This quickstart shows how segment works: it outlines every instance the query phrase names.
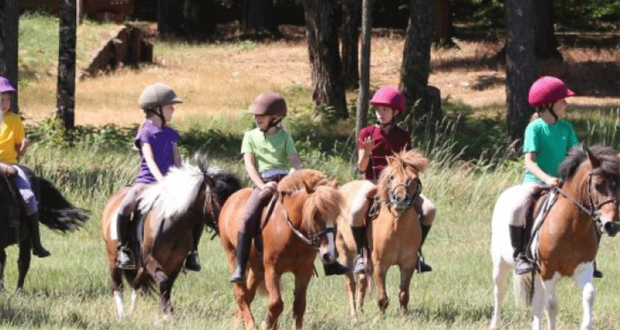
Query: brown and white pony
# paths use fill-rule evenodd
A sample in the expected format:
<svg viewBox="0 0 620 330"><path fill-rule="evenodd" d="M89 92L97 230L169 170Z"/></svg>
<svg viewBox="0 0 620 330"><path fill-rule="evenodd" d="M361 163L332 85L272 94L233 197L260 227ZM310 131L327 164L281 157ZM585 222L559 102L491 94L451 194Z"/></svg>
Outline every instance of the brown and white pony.
<svg viewBox="0 0 620 330"><path fill-rule="evenodd" d="M536 273L531 275L515 276L515 297L523 303L531 304L533 316L532 329L540 329L541 325L543 306L546 311L549 330L555 329L558 304L555 295L555 284L563 277L571 277L582 291L583 316L580 329L593 329L593 305L596 292L593 283L593 262L598 251L597 228L613 237L619 230L618 202L620 191L620 161L615 151L607 147L595 146L590 149L574 147L561 166L562 183L559 189L555 189L558 195L557 200L551 207L539 228L535 241L530 250L538 259ZM514 197L520 186L513 186L502 193L495 205L492 222L492 242L491 251L493 262L494 295L495 305L492 321L490 325L491 329L499 328L502 301L506 293L505 280L514 265L509 229L510 217L515 216L507 210L514 209Z"/></svg>
<svg viewBox="0 0 620 330"><path fill-rule="evenodd" d="M116 252L117 240L112 238L110 222L117 216L118 209L128 188L121 189L111 196L103 212L101 226L107 254L115 302L119 318L124 318L125 314L123 306L123 274L134 288L131 298L130 314L134 311L137 298L137 291L146 283L154 283L159 291L160 297L159 308L165 320L171 319L172 307L170 301L172 287L183 266L187 255L192 247L192 227L201 222L212 228L216 228L220 207L232 193L241 188L240 181L233 174L206 169L205 165L199 162L198 167L185 162L182 167L171 169L163 182L155 183L140 194L139 208L144 216L143 225L136 224L138 240L142 242L137 258L139 264L137 270L123 270L117 267Z"/></svg>
<svg viewBox="0 0 620 330"><path fill-rule="evenodd" d="M383 170L377 183L378 209L378 214L376 218L366 224L370 259L368 267L374 278L378 293L378 304L382 312L386 310L389 301L386 293L385 282L388 269L393 265L398 265L401 271L399 300L401 311L404 315L407 311L410 281L417 264L418 252L421 245L421 227L418 214L412 205L421 192L421 182L418 175L428 166L428 160L416 149L401 152L387 158L388 166ZM342 259L342 263L347 266L352 266L355 258L356 247L349 223L351 204L364 181L358 180L343 185L340 189L345 198L345 205L338 221L337 247ZM345 275L345 287L349 299L351 316L355 317L357 311L361 309L368 283L366 274L354 274L350 273Z"/></svg>
<svg viewBox="0 0 620 330"><path fill-rule="evenodd" d="M234 290L237 306L237 316L243 321L246 328L255 328L255 321L250 308L259 285L264 284L268 293L268 314L263 325L268 328L277 328L277 320L283 309L283 301L281 295L280 281L283 274L289 272L293 273L295 281L293 311L294 329L301 329L306 306L306 298L307 288L313 274L313 262L318 252L323 262L335 261L335 222L342 206L342 196L336 188L336 182L329 180L319 171L308 169L302 169L289 174L278 183L278 197L270 214L268 205L263 212L261 227L261 234L263 245L262 258L258 259L258 253L254 245L251 250L246 283L235 283ZM232 195L224 205L220 214L219 227L221 241L227 256L231 273L236 265L236 248L237 236L242 224L246 204L253 188L245 188Z"/></svg>

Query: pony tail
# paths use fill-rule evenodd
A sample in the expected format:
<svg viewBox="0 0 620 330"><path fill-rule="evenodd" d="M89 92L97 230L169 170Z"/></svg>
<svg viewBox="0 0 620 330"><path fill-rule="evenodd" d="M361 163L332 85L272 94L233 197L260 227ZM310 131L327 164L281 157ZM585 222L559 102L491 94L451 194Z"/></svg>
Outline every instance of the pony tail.
<svg viewBox="0 0 620 330"><path fill-rule="evenodd" d="M341 193L335 188L323 185L316 187L314 192L309 197L304 204L302 214L304 219L308 219L306 231L315 232L319 230L318 225L320 220L332 219L335 226L337 217L338 217L344 204L344 199Z"/></svg>
<svg viewBox="0 0 620 330"><path fill-rule="evenodd" d="M515 305L522 307L527 307L531 306L533 297L533 283L531 274L517 275L515 274L513 277L514 290L515 298Z"/></svg>

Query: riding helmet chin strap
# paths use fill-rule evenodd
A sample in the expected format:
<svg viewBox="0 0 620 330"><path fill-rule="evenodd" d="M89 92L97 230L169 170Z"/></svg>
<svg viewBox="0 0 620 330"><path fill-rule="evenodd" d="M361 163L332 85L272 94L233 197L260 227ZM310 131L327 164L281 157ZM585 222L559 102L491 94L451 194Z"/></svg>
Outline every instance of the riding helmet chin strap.
<svg viewBox="0 0 620 330"><path fill-rule="evenodd" d="M273 127L277 126L281 122L283 118L274 118L276 119L271 119L268 124L266 128L265 129L261 129L262 132L265 133L270 129Z"/></svg>
<svg viewBox="0 0 620 330"><path fill-rule="evenodd" d="M559 119L557 115L553 109L553 104L548 104L550 105L545 105L545 106L549 111L553 117L554 117L555 121L554 123L558 121Z"/></svg>

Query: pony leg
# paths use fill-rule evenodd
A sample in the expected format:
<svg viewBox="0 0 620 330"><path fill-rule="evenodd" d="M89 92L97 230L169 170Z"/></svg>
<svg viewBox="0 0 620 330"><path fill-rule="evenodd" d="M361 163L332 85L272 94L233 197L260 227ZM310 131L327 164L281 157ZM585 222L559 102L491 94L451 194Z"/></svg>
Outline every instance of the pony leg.
<svg viewBox="0 0 620 330"><path fill-rule="evenodd" d="M25 239L20 242L19 247L18 268L19 272L18 278L17 289L18 293L23 287L25 280L26 275L29 269L31 260L31 244L30 239Z"/></svg>
<svg viewBox="0 0 620 330"><path fill-rule="evenodd" d="M160 292L159 309L163 316L163 321L169 321L172 317L172 313L173 309L171 305L170 300L172 284L175 280L175 276L168 276L164 273L163 268L156 260L150 257L150 259L146 264L146 269L151 276L155 282Z"/></svg>
<svg viewBox="0 0 620 330"><path fill-rule="evenodd" d="M363 307L365 296L369 288L369 280L371 280L371 277L369 277L369 274L359 274L357 277L357 284L358 282L357 291L357 303L358 301L357 309L359 312L363 311Z"/></svg>
<svg viewBox="0 0 620 330"><path fill-rule="evenodd" d="M531 305L533 317L532 326L532 330L540 330L542 322L542 313L546 298L545 289L542 284L540 277L536 276L532 285L534 285L534 292L532 298L532 303Z"/></svg>
<svg viewBox="0 0 620 330"><path fill-rule="evenodd" d="M547 315L548 327L549 330L555 330L556 326L556 321L558 309L558 305L557 298L555 294L555 286L560 277L557 273L552 279L542 282L544 288L545 294L545 310Z"/></svg>
<svg viewBox="0 0 620 330"><path fill-rule="evenodd" d="M277 329L277 320L279 316L283 310L283 303L280 290L280 281L281 275L276 273L273 267L269 267L269 268L265 270L265 282L266 288L268 292L268 314L264 325L269 329Z"/></svg>
<svg viewBox="0 0 620 330"><path fill-rule="evenodd" d="M130 306L129 310L129 314L133 314L135 312L137 305L138 293L136 289L133 289L131 295Z"/></svg>
<svg viewBox="0 0 620 330"><path fill-rule="evenodd" d="M308 269L310 270L306 272L300 272L295 275L294 305L293 306L293 317L295 321L293 329L297 330L302 328L304 313L305 315L307 289L313 273L312 269Z"/></svg>
<svg viewBox="0 0 620 330"><path fill-rule="evenodd" d="M409 292L410 282L415 268L402 267L400 271L401 272L399 300L401 313L404 318L408 312Z"/></svg>
<svg viewBox="0 0 620 330"><path fill-rule="evenodd" d="M376 284L378 299L378 305L382 313L384 313L389 304L389 300L386 293L385 285L385 281L387 270L378 263L374 265L374 277Z"/></svg>
<svg viewBox="0 0 620 330"><path fill-rule="evenodd" d="M356 316L356 299L355 295L356 291L356 284L354 276L352 273L348 273L344 275L345 291L347 295L349 303L350 316L353 318L357 317Z"/></svg>
<svg viewBox="0 0 620 330"><path fill-rule="evenodd" d="M583 312L582 321L580 327L581 330L589 330L593 328L593 308L596 292L592 282L593 264L590 263L581 269L577 269L573 275L573 279L582 291L582 306Z"/></svg>
<svg viewBox="0 0 620 330"><path fill-rule="evenodd" d="M109 270L111 278L111 284L113 293L113 297L117 310L117 314L120 320L124 319L125 315L123 303L124 297L124 286L122 278L122 270L116 267L115 261L111 261L109 264Z"/></svg>
<svg viewBox="0 0 620 330"><path fill-rule="evenodd" d="M501 325L501 312L503 300L505 296L507 290L506 285L506 278L511 268L509 264L500 260L495 262L494 263L493 273L494 287L494 310L492 320L491 319L490 329L498 329Z"/></svg>
<svg viewBox="0 0 620 330"><path fill-rule="evenodd" d="M6 264L6 253L4 249L0 249L0 292L3 292L5 288L4 285L4 271Z"/></svg>

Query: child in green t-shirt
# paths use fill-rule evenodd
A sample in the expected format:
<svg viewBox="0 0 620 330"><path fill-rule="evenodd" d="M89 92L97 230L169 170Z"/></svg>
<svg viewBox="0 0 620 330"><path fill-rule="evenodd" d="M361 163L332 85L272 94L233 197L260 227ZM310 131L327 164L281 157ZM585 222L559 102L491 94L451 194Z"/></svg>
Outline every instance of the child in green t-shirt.
<svg viewBox="0 0 620 330"><path fill-rule="evenodd" d="M525 160L524 183L523 181L520 197L522 208L518 216L513 217L510 226L510 235L515 257L515 273L520 275L532 272L534 267L524 253L525 221L525 214L531 206L528 201L533 202L532 194L540 193L541 183L556 187L560 186L559 167L571 148L579 143L571 123L562 119L566 115L567 105L566 98L576 95L568 88L563 81L555 77L543 76L536 81L530 89L528 100L530 105L536 108L539 118L529 123L525 131L523 149ZM602 277L602 273L596 269L595 262L594 277Z"/></svg>
<svg viewBox="0 0 620 330"><path fill-rule="evenodd" d="M241 151L243 155L245 168L255 186L246 206L243 221L243 225L238 234L236 267L229 281L236 283L244 281L246 267L249 255L252 239L258 232L258 227L263 208L269 201L277 189L277 183L289 173L301 168L301 161L293 140L290 134L282 128L282 121L287 113L287 107L284 99L279 94L272 92L266 92L261 94L254 100L249 109L249 113L254 115L257 128L244 134ZM342 270L338 274L344 273L347 268L338 264L337 270Z"/></svg>

